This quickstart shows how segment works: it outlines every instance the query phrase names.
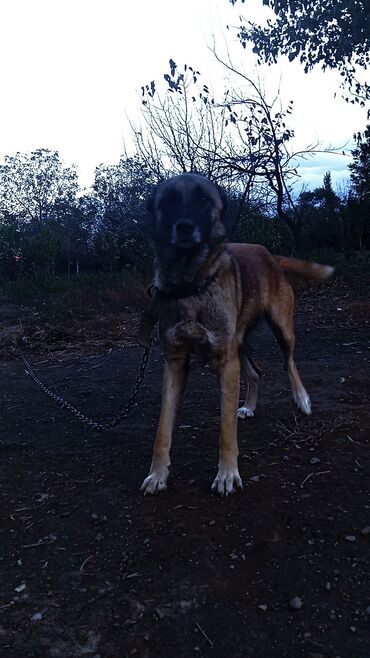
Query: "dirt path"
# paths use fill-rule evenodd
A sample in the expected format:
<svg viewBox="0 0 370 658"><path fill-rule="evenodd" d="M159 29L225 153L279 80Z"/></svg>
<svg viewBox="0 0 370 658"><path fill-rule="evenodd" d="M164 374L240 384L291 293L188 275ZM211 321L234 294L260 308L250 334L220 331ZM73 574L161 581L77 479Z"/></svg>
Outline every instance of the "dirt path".
<svg viewBox="0 0 370 658"><path fill-rule="evenodd" d="M240 469L245 491L223 501L210 495L210 483L216 472L219 416L217 381L209 369L195 363L175 436L170 489L156 498L143 497L138 489L149 468L153 436L159 412L162 359L158 346L153 350L139 406L118 432L102 435L80 425L38 392L15 361L0 362L0 398L3 410L0 443L1 516L0 521L0 656L5 658L152 657L227 656L245 658L370 658L370 401L370 324L354 318L351 299L324 288L302 298L297 315L297 364L313 403L313 415L308 419L295 412L277 348L268 331L260 328L255 338L256 354L265 369L257 417L239 422ZM97 355L72 355L31 356L40 377L87 413L105 421L117 414L135 377L142 352L134 346ZM299 608L290 607L294 596Z"/></svg>

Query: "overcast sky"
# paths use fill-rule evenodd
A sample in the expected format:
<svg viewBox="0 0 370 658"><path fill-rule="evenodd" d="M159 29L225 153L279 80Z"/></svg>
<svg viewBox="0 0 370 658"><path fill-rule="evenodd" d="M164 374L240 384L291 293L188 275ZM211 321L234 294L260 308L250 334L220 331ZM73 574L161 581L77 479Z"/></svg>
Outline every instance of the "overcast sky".
<svg viewBox="0 0 370 658"><path fill-rule="evenodd" d="M256 66L253 57L241 48L232 30L226 30L226 24L238 26L240 11L248 17L248 7L253 6L253 19L265 15L258 8L262 3L257 0L233 8L227 0L3 0L0 4L0 52L1 74L0 135L0 158L17 152L45 148L58 150L64 162L77 164L81 184L87 186L93 182L95 167L101 163L110 164L117 162L123 149L123 141L130 142L127 115L135 120L140 110L139 90L141 85L153 79L160 80L171 58L181 65L187 63L196 66L206 79L210 77L215 88L222 89L225 72L215 61L209 49L214 39L219 53L224 55L226 39L234 63L250 74ZM294 148L298 149L318 140L324 145L342 146L352 138L352 134L365 128L366 110L345 103L337 93L339 76L333 72L315 72L306 76L298 64L283 62L275 67L263 67L259 73L268 97L273 98L280 83L283 101L294 99L294 110L290 124L297 134ZM321 184L324 173L331 169L334 182L342 182L346 179L348 158L323 154L305 163L301 170L302 180L312 187Z"/></svg>

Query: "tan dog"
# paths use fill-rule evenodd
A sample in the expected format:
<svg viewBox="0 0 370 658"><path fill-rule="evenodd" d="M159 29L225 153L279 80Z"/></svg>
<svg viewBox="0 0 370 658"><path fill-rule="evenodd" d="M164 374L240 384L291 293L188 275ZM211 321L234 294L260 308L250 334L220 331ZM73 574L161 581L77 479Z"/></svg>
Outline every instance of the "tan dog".
<svg viewBox="0 0 370 658"><path fill-rule="evenodd" d="M225 228L221 218L226 205L218 188L208 180L196 174L181 174L157 186L150 207L152 214L151 237L155 259L155 280L152 290L151 316L154 324L158 319L160 340L165 353L161 414L155 440L150 471L142 486L143 493L152 494L165 489L169 473L171 443L176 414L186 385L190 354L195 353L216 368L219 375L221 392L221 428L218 472L211 489L221 495L227 495L243 485L238 470L237 411L239 398L240 364L248 385L248 394L244 404L238 411L239 417L252 416L256 406L259 376L250 354L246 338L248 330L260 316L264 316L272 328L283 352L295 402L304 413L311 414L309 397L301 382L293 357L294 345L293 311L294 297L292 288L284 273L291 272L307 278L324 279L332 274L333 268L290 258L272 256L263 246L225 243Z"/></svg>

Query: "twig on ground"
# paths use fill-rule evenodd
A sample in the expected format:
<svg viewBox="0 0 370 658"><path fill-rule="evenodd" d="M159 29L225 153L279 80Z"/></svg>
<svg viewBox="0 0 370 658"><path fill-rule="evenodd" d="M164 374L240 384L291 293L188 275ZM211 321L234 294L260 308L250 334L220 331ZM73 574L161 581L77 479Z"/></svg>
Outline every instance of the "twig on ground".
<svg viewBox="0 0 370 658"><path fill-rule="evenodd" d="M329 470L324 471L312 472L311 473L307 475L300 485L301 489L305 483L306 482L313 476L315 476L315 477L323 474L327 474L330 473L330 470Z"/></svg>
<svg viewBox="0 0 370 658"><path fill-rule="evenodd" d="M196 622L196 625L199 630L203 636L207 641L210 645L212 647L214 647L214 643L212 641L207 635L198 622Z"/></svg>
<svg viewBox="0 0 370 658"><path fill-rule="evenodd" d="M80 568L80 572L83 576L84 572L84 568L88 562L95 559L95 556L93 555L91 555L87 557L81 565Z"/></svg>

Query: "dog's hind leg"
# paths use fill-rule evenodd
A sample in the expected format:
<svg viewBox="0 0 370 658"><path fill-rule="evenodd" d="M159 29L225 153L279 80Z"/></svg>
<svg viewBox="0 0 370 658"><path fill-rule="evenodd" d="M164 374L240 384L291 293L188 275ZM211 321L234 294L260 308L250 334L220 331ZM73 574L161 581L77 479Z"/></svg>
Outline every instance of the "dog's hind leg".
<svg viewBox="0 0 370 658"><path fill-rule="evenodd" d="M295 342L293 315L294 299L292 291L289 284L285 284L282 294L275 300L272 306L267 313L267 319L277 339L284 356L284 363L290 380L292 391L294 401L302 412L308 415L311 415L311 404L309 396L302 383L293 357Z"/></svg>
<svg viewBox="0 0 370 658"><path fill-rule="evenodd" d="M189 361L188 357L179 357L165 360L162 393L162 404L159 423L153 449L153 454L151 466L149 474L142 484L141 489L145 494L154 494L166 489L169 472L171 443L176 414L184 392L189 368Z"/></svg>
<svg viewBox="0 0 370 658"><path fill-rule="evenodd" d="M239 353L242 375L247 387L247 395L244 404L238 410L237 414L238 418L253 417L256 409L260 376L256 366L251 356L251 350L247 344L243 344L239 349Z"/></svg>
<svg viewBox="0 0 370 658"><path fill-rule="evenodd" d="M222 496L230 494L234 492L236 488L242 488L242 481L239 474L238 467L237 419L236 410L239 398L240 378L240 363L235 339L232 345L227 360L221 364L219 370L221 394L221 423L220 446L218 472L216 477L212 485L212 490Z"/></svg>

